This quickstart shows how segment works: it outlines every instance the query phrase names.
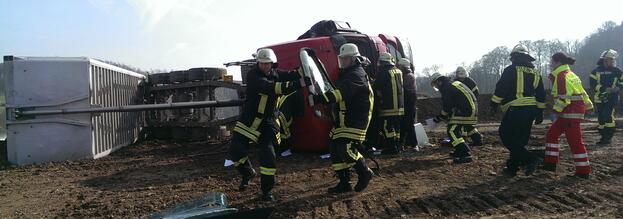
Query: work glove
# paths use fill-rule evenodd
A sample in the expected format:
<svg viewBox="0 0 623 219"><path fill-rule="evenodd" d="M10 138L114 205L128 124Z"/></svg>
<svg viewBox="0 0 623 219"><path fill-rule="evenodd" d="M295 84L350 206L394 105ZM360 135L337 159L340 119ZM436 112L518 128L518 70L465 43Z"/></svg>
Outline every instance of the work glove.
<svg viewBox="0 0 623 219"><path fill-rule="evenodd" d="M433 120L435 123L439 123L443 121L447 120L447 117L442 115L439 115L435 117L434 116Z"/></svg>
<svg viewBox="0 0 623 219"><path fill-rule="evenodd" d="M300 67L295 70L298 74L300 77L304 77L305 74L303 69L304 68Z"/></svg>
<svg viewBox="0 0 623 219"><path fill-rule="evenodd" d="M312 84L311 78L309 77L302 77L299 82L300 82L300 87L306 87Z"/></svg>
<svg viewBox="0 0 623 219"><path fill-rule="evenodd" d="M619 87L609 87L611 88L607 88L606 91L606 92L611 93L616 93L620 91Z"/></svg>
<svg viewBox="0 0 623 219"><path fill-rule="evenodd" d="M543 111L542 109L538 109L538 110L534 123L535 125L542 124L543 120L544 120Z"/></svg>
<svg viewBox="0 0 623 219"><path fill-rule="evenodd" d="M491 116L495 116L498 110L498 106L499 104L492 101L490 103L490 114Z"/></svg>
<svg viewBox="0 0 623 219"><path fill-rule="evenodd" d="M322 104L324 103L324 99L322 95L323 94L314 94L316 95L312 95L313 100L314 104Z"/></svg>

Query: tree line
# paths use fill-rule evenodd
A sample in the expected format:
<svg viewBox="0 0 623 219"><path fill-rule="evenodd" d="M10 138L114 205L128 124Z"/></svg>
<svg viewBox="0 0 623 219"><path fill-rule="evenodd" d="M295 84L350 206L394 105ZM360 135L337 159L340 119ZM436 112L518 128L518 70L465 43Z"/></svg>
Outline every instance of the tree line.
<svg viewBox="0 0 623 219"><path fill-rule="evenodd" d="M543 39L534 41L526 40L519 42L528 48L535 59L535 65L545 80L550 72L549 66L551 56L558 52L564 52L577 59L576 64L572 68L577 75L581 78L586 88L588 88L589 78L589 74L595 67L601 53L605 50L610 49L614 49L623 54L623 23L619 25L612 21L608 21L594 32L582 40L562 41L558 39L547 40ZM510 65L509 55L512 48L505 46L499 46L484 55L479 59L468 65L463 65L469 71L469 76L477 82L481 94L490 94L494 92L496 83L500 76L506 66ZM425 68L418 73L417 82L418 95L423 96L436 97L440 95L430 86L430 76L437 72L441 69L441 65L433 65ZM543 81L546 89L551 87L550 83L546 80ZM623 63L623 55L618 58L617 63ZM450 75L454 73L448 73L445 75Z"/></svg>

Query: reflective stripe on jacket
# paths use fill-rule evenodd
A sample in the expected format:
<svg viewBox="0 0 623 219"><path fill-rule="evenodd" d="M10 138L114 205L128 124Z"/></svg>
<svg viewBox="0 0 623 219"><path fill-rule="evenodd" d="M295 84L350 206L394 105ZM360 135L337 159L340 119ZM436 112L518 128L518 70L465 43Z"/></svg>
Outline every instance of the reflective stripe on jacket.
<svg viewBox="0 0 623 219"><path fill-rule="evenodd" d="M501 76L496 85L495 91L491 101L500 105L503 112L507 111L510 106L536 106L541 109L545 109L545 92L541 78L540 73L536 70L532 64L528 62L528 63L513 64L505 68Z"/></svg>
<svg viewBox="0 0 623 219"><path fill-rule="evenodd" d="M560 118L579 119L583 119L586 110L592 109L593 105L589 96L584 89L581 81L579 77L571 71L569 65L561 65L554 70L550 75L550 79L553 85L551 93L554 98L553 111L560 113Z"/></svg>

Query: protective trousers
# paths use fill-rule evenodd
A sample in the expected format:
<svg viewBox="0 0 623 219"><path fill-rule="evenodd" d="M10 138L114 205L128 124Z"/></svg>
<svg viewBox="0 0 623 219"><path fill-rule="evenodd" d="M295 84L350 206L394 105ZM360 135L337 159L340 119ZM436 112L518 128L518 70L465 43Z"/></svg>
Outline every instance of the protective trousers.
<svg viewBox="0 0 623 219"><path fill-rule="evenodd" d="M454 155L458 157L466 157L470 156L469 152L470 150L465 141L462 134L464 129L464 126L470 126L472 125L454 124L448 124L447 131L448 136L450 137L451 145L455 148Z"/></svg>
<svg viewBox="0 0 623 219"><path fill-rule="evenodd" d="M416 120L416 116L415 112L405 112L405 115L403 115L401 120L400 135L400 141L402 145L407 146L417 146L418 144L414 126Z"/></svg>
<svg viewBox="0 0 623 219"><path fill-rule="evenodd" d="M526 165L536 159L538 158L525 148L529 141L532 125L538 113L538 110L536 106L513 106L508 109L503 118L498 131L503 144L510 151L510 156L506 164L508 169L515 169L521 166Z"/></svg>
<svg viewBox="0 0 623 219"><path fill-rule="evenodd" d="M259 149L261 184L261 189L264 194L270 193L275 183L276 165L276 154L275 156L274 146L276 142L276 129L269 127L264 127L257 145ZM243 136L235 132L233 136L229 152L236 168L243 176L249 176L253 173L252 165L248 158L250 147L249 140Z"/></svg>
<svg viewBox="0 0 623 219"><path fill-rule="evenodd" d="M581 127L580 128L581 119L558 118L551 126L548 131L546 137L546 149L544 162L550 164L558 164L560 157L560 148L559 139L561 134L565 134L571 150L575 164L576 174L590 174L591 168L589 163L588 154L583 142Z"/></svg>
<svg viewBox="0 0 623 219"><path fill-rule="evenodd" d="M472 139L472 144L475 145L479 146L482 145L482 136L479 132L474 126L475 125L462 125L462 136L465 137L470 137L471 141Z"/></svg>
<svg viewBox="0 0 623 219"><path fill-rule="evenodd" d="M338 171L348 169L354 166L356 162L364 158L360 153L357 148L361 143L355 140L343 138L338 138L330 140L330 151L331 155L332 167L335 171Z"/></svg>
<svg viewBox="0 0 623 219"><path fill-rule="evenodd" d="M390 150L395 151L397 152L402 150L402 148L400 142L400 136L401 130L400 132L401 120L401 116L389 116L387 117L382 117L383 119L383 132L385 139L385 147Z"/></svg>
<svg viewBox="0 0 623 219"><path fill-rule="evenodd" d="M608 101L608 102L596 104L596 108L598 117L598 124L599 122L598 130L600 134L603 141L609 142L613 136L615 131L615 122L614 117L615 111L616 101Z"/></svg>

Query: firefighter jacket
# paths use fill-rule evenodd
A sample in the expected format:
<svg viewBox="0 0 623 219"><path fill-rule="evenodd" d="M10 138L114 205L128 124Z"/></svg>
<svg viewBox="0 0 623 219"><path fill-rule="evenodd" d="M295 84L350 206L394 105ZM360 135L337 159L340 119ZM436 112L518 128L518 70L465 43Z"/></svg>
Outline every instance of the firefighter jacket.
<svg viewBox="0 0 623 219"><path fill-rule="evenodd" d="M275 118L279 114L276 107L278 98L282 95L287 95L299 89L300 85L298 80L280 80L279 74L274 70L267 76L257 66L249 71L246 91L247 95L239 120L236 124L234 131L246 137L252 142L257 143L264 128L271 128L278 131L278 122ZM297 73L288 73L292 75ZM279 134L277 132L272 134Z"/></svg>
<svg viewBox="0 0 623 219"><path fill-rule="evenodd" d="M396 67L392 65L382 65L377 73L376 79L374 83L374 89L378 98L380 98L380 104L379 115L380 117L395 116L399 116L404 115L404 96L403 79L401 70Z"/></svg>
<svg viewBox="0 0 623 219"><path fill-rule="evenodd" d="M335 84L335 90L326 92L322 96L322 102L329 104L335 104L334 113L334 123L333 128L329 134L332 139L344 138L359 141L364 141L371 118L372 114L374 99L374 94L366 73L361 65L356 65L341 71Z"/></svg>
<svg viewBox="0 0 623 219"><path fill-rule="evenodd" d="M574 73L570 69L569 65L561 65L554 70L549 76L553 86L551 91L554 101L553 110L558 113L560 118L577 119L583 119L585 111L593 108L593 105L588 95L582 85L580 78Z"/></svg>
<svg viewBox="0 0 623 219"><path fill-rule="evenodd" d="M529 62L520 62L518 63L514 63L504 69L500 79L498 80L494 94L491 101L496 104L500 104L503 112L506 112L509 107L514 106L536 106L541 109L545 109L545 92L540 73L535 69L534 65Z"/></svg>
<svg viewBox="0 0 623 219"><path fill-rule="evenodd" d="M416 110L416 102L417 98L416 93L416 80L415 76L411 71L410 69L406 69L407 72L403 72L403 80L404 86L403 84L404 92L404 102L405 114L414 113Z"/></svg>
<svg viewBox="0 0 623 219"><path fill-rule="evenodd" d="M455 78L455 81L459 81L464 84L474 93L477 98L479 94L479 90L478 87L476 83L473 79L469 77L466 77L462 79L458 78Z"/></svg>
<svg viewBox="0 0 623 219"><path fill-rule="evenodd" d="M594 91L594 103L603 103L611 101L617 101L619 97L619 94L613 95L606 95L606 88L612 88L616 87L623 88L623 72L619 68L615 67L607 67L600 65L590 73L590 86L592 91ZM605 100L601 98L606 97Z"/></svg>
<svg viewBox="0 0 623 219"><path fill-rule="evenodd" d="M439 91L441 92L443 108L441 113L443 117L449 117L449 124L470 124L472 125L477 123L478 105L476 97L466 85L458 81L452 82L447 80L440 86Z"/></svg>

